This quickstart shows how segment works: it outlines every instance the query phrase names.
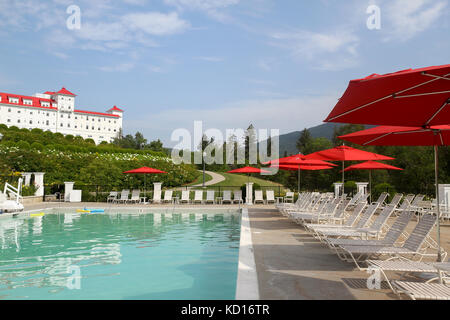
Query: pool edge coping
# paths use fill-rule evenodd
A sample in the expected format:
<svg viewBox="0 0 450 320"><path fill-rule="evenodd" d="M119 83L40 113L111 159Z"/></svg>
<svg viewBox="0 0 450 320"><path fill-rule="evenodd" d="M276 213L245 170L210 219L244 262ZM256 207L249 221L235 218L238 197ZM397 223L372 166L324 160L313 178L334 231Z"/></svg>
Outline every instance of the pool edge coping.
<svg viewBox="0 0 450 320"><path fill-rule="evenodd" d="M241 215L241 230L240 243L239 256L238 271L236 291L235 300L260 300L258 278L254 253L250 221L247 208L243 208Z"/></svg>

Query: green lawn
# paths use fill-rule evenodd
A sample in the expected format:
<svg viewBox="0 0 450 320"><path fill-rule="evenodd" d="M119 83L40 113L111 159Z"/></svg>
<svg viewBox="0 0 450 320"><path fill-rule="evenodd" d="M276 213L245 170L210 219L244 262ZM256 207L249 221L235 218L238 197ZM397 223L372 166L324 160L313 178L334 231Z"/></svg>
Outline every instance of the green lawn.
<svg viewBox="0 0 450 320"><path fill-rule="evenodd" d="M217 173L223 175L226 179L226 180L214 185L214 186L221 187L239 187L243 185L248 182L248 178L247 175L233 174L225 173ZM278 187L281 184L276 183L266 180L250 176L250 182L256 183L262 186Z"/></svg>

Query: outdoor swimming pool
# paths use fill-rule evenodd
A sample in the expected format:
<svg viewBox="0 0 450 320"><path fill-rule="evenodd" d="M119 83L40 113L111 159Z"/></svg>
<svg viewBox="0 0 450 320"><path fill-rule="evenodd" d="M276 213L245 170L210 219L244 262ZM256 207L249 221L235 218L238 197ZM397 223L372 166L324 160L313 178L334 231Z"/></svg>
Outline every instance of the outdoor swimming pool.
<svg viewBox="0 0 450 320"><path fill-rule="evenodd" d="M237 212L213 213L199 210L195 213L141 213L137 212L90 214L81 214L72 212L46 214L40 217L14 218L0 219L0 299L207 299L234 299L238 269L241 215Z"/></svg>

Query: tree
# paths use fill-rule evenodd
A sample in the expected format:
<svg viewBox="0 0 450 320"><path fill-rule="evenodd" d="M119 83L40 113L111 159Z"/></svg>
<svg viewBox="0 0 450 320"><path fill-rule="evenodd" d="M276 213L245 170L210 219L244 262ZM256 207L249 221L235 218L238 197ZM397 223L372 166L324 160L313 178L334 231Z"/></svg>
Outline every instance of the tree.
<svg viewBox="0 0 450 320"><path fill-rule="evenodd" d="M247 129L245 133L245 159L249 161L250 163L250 160L256 160L254 159L250 159L251 156L250 151L256 151L257 149L257 142L254 125L253 127L252 123Z"/></svg>
<svg viewBox="0 0 450 320"><path fill-rule="evenodd" d="M306 155L307 154L311 153L310 149L310 145L312 141L312 137L308 129L305 128L302 132L297 142L296 146L299 152Z"/></svg>
<svg viewBox="0 0 450 320"><path fill-rule="evenodd" d="M144 148L147 143L147 139L145 139L142 133L138 132L136 132L134 139L134 144L135 144L134 148L139 150Z"/></svg>
<svg viewBox="0 0 450 320"><path fill-rule="evenodd" d="M147 149L154 151L160 152L164 151L163 144L160 140L159 138L158 140L152 141L146 146L146 150Z"/></svg>

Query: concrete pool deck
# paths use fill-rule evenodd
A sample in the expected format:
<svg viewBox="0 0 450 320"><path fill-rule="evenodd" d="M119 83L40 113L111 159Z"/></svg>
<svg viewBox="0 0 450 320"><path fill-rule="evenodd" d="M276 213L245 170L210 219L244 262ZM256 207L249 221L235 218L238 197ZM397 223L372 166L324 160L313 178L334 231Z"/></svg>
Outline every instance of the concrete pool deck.
<svg viewBox="0 0 450 320"><path fill-rule="evenodd" d="M176 205L177 210L195 211L196 209L223 210L235 211L242 208L241 250L240 249L237 299L290 300L389 300L399 298L384 286L382 290L368 290L367 281L371 274L355 269L354 265L342 261L327 247L315 239L300 226L284 217L271 205L244 206L232 205ZM170 210L175 207L169 204L163 205L122 204L116 205L101 203L61 203L51 202L26 206L25 211L37 211L50 208L80 208L143 209ZM450 253L450 226L447 222L441 227L442 247ZM417 222L413 219L407 227L409 233ZM400 279L400 274L390 273L390 279ZM431 237L435 238L436 233L434 229Z"/></svg>
<svg viewBox="0 0 450 320"><path fill-rule="evenodd" d="M341 261L328 247L316 240L300 226L284 217L275 209L265 209L249 208L249 214L256 268L257 270L260 299L265 300L383 300L399 299L397 295L386 289L380 290L368 290L367 281L371 274L355 269L353 264ZM450 249L450 224L441 226L442 246L448 253ZM407 230L409 233L417 222L413 220L408 226ZM401 275L390 273L391 279L397 279ZM431 236L435 238L435 228Z"/></svg>

